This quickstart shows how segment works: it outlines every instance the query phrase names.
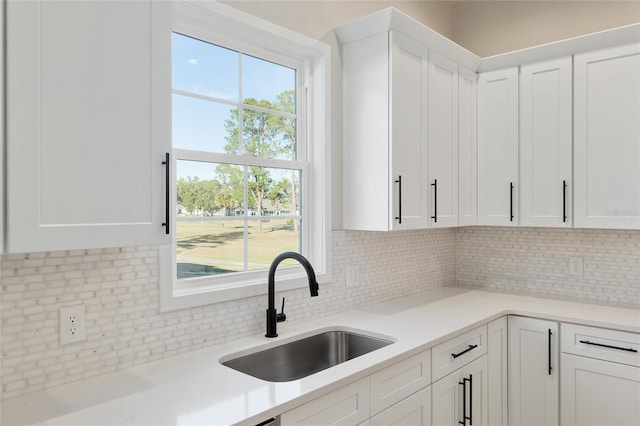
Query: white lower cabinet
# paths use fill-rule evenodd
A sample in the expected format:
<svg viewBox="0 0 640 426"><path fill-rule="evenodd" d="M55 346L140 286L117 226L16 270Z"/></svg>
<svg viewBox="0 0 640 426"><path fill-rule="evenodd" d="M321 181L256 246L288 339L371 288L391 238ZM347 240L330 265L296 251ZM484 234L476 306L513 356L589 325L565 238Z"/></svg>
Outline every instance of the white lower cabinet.
<svg viewBox="0 0 640 426"><path fill-rule="evenodd" d="M569 324L562 324L561 425L587 426L604 425L610 426L640 425L640 334Z"/></svg>
<svg viewBox="0 0 640 426"><path fill-rule="evenodd" d="M393 425L402 426L427 426L431 425L431 387L429 386L404 399L370 419L370 426L389 426Z"/></svg>
<svg viewBox="0 0 640 426"><path fill-rule="evenodd" d="M370 411L370 394L369 377L360 380L296 408L281 415L280 426L297 425L355 425L368 420Z"/></svg>
<svg viewBox="0 0 640 426"><path fill-rule="evenodd" d="M489 323L487 327L487 350L488 372L487 376L488 384L488 424L492 426L504 426L508 425L507 397L508 365L508 321L506 315Z"/></svg>
<svg viewBox="0 0 640 426"><path fill-rule="evenodd" d="M514 316L510 316L508 321L509 347L508 389L509 419L508 424L512 426L529 425L534 426L557 425L559 421L559 388L558 323L544 320Z"/></svg>
<svg viewBox="0 0 640 426"><path fill-rule="evenodd" d="M487 372L487 355L479 358L439 380L432 385L432 425L437 426L472 425L476 426L483 425L488 425Z"/></svg>
<svg viewBox="0 0 640 426"><path fill-rule="evenodd" d="M561 425L590 426L603 425L610 426L620 426L624 425L633 426L640 425L640 368L616 363L567 354L562 354L562 394Z"/></svg>

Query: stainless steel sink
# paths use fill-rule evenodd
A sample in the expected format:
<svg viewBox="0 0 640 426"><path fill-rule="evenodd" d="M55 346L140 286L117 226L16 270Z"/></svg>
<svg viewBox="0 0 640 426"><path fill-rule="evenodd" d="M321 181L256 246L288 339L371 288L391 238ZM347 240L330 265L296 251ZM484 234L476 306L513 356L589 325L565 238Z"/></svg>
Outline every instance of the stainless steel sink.
<svg viewBox="0 0 640 426"><path fill-rule="evenodd" d="M236 370L267 381L278 382L290 381L302 378L391 344L391 340L369 336L355 332L340 330L330 330L254 353L243 355L227 360L221 360L222 364Z"/></svg>

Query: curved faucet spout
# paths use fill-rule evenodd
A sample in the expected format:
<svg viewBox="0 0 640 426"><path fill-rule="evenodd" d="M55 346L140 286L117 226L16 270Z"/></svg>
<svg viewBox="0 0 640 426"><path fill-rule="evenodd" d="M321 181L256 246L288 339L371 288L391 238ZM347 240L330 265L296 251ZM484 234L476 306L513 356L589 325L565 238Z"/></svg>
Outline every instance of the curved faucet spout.
<svg viewBox="0 0 640 426"><path fill-rule="evenodd" d="M276 323L284 320L284 314L279 319L275 309L275 274L278 266L284 259L293 259L299 262L305 270L308 278L311 298L317 296L319 288L313 268L308 260L303 256L295 252L284 252L277 256L273 261L270 267L268 277L268 308L266 312L267 316L267 324L266 337L277 337Z"/></svg>

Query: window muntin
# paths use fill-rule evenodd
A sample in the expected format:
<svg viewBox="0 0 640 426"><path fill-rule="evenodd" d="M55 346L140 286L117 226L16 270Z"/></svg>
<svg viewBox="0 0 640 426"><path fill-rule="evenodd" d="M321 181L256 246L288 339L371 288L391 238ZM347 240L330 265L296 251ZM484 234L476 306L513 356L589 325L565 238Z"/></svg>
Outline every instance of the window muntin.
<svg viewBox="0 0 640 426"><path fill-rule="evenodd" d="M173 98L173 153L176 160L176 244L175 251L177 288L191 288L195 286L212 284L211 278L227 277L222 282L227 283L232 276L266 269L277 254L289 250L305 253L305 230L303 226L302 191L308 168L305 162L299 161L298 104L297 69L281 65L176 33L174 33ZM207 73L212 73L227 85L237 84L237 88L222 86ZM196 70L202 63L204 70Z"/></svg>

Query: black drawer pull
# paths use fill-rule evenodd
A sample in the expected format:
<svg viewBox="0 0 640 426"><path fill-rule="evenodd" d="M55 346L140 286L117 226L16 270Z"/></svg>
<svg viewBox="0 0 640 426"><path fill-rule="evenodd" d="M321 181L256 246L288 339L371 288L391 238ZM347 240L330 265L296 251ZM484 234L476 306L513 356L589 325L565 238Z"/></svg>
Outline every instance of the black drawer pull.
<svg viewBox="0 0 640 426"><path fill-rule="evenodd" d="M636 353L638 353L638 350L631 348L626 348L614 346L598 343L588 341L584 340L580 340L579 342L584 344L597 346L602 347L619 350Z"/></svg>
<svg viewBox="0 0 640 426"><path fill-rule="evenodd" d="M460 352L456 354L451 354L452 358L454 358L454 359L472 350L478 347L478 345L469 345L469 347L461 352Z"/></svg>

